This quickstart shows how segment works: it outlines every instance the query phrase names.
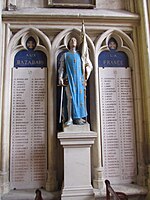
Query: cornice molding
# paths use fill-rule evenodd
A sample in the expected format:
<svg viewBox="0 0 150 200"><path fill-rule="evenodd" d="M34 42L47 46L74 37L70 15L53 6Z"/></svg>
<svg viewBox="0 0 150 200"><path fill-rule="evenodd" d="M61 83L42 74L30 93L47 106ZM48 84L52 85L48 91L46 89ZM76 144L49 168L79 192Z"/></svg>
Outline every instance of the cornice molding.
<svg viewBox="0 0 150 200"><path fill-rule="evenodd" d="M79 19L85 19L91 21L95 21L104 23L108 21L111 22L116 22L121 23L125 22L130 21L131 24L138 23L140 18L138 14L136 14L123 10L112 10L92 9L59 9L43 8L45 9L39 8L30 9L32 8L28 9L22 9L14 11L3 11L2 14L2 18L4 22L7 21L11 22L15 21L26 21L30 22L35 21L48 22L56 20L60 22L64 21L64 19L68 21L75 20L72 22L77 21L79 21Z"/></svg>

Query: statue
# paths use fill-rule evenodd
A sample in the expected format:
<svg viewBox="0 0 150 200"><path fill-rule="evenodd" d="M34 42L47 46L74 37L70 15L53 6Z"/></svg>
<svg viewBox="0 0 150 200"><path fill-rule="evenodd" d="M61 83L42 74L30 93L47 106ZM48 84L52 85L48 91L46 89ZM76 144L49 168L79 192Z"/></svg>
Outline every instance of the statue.
<svg viewBox="0 0 150 200"><path fill-rule="evenodd" d="M87 81L89 77L93 67L88 55L88 48L86 43L85 45L85 31L82 38L83 39L82 43L83 49L82 47L82 52L81 56L77 50L77 39L73 36L69 41L69 51L63 54L60 61L60 66L58 71L59 77L59 85L62 86L62 90L63 92L63 87L65 87L65 91L67 98L67 120L65 123L66 127L72 124L80 125L84 125L86 122L87 113L86 102L86 89ZM61 97L62 99L62 94Z"/></svg>

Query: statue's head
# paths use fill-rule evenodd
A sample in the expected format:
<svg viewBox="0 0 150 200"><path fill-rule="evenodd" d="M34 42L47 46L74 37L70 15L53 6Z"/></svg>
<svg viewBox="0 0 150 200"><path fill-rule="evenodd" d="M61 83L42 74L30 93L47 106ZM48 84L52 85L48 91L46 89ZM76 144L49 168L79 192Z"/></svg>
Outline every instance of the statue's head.
<svg viewBox="0 0 150 200"><path fill-rule="evenodd" d="M68 45L69 43L69 49L76 48L77 46L77 39L74 37L72 37L69 41Z"/></svg>

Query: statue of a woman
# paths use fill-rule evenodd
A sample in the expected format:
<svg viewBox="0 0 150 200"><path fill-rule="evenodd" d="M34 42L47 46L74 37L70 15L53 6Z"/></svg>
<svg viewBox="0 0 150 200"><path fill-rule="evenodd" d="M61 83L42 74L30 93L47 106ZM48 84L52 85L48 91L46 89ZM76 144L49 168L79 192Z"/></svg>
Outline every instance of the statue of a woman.
<svg viewBox="0 0 150 200"><path fill-rule="evenodd" d="M58 71L59 75L59 85L65 86L65 90L67 98L67 120L65 123L66 127L72 124L83 125L86 123L85 117L86 118L87 117L86 98L86 79L85 74L83 71L82 61L81 56L77 51L76 49L77 45L77 39L74 37L72 37L69 42L69 51L63 54L63 55L60 62L60 67ZM87 69L88 67L88 63L86 63ZM90 62L89 65L91 64ZM89 78L89 73L88 76Z"/></svg>

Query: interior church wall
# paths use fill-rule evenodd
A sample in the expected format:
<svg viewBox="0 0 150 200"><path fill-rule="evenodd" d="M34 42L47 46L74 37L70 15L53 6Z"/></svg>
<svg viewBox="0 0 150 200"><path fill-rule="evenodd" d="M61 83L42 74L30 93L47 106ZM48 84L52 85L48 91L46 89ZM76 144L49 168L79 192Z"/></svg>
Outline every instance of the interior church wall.
<svg viewBox="0 0 150 200"><path fill-rule="evenodd" d="M48 1L46 0L34 0L24 1L16 0L16 4L18 8L24 8L28 7L33 8L37 7L38 8L42 8L47 7L48 3Z"/></svg>
<svg viewBox="0 0 150 200"><path fill-rule="evenodd" d="M79 12L76 8L76 13L69 13L71 9L70 8L68 13L64 13L60 9L56 9L61 13L57 13L55 18L55 9L48 8L48 0L30 0L26 1L14 0L3 0L3 10L7 10L6 8L10 3L16 5L18 11L13 11L11 12L7 11L3 13L3 43L3 47L0 51L7 51L7 45L11 37L20 30L24 28L30 28L30 26L35 27L47 36L52 43L54 39L61 31L67 28L74 28L81 29L82 20L78 14ZM86 11L80 14L86 18L85 21L86 31L87 35L91 38L94 44L99 36L106 31L112 28L121 30L130 36L138 47L140 46L137 42L137 32L139 32L139 18L124 11L121 12L120 10L125 10L128 0L96 0L96 9L83 10ZM145 173L143 176L144 170L145 172L144 160L141 158L143 154L143 148L145 141L143 135L143 127L140 119L142 119L141 108L141 93L139 96L139 92L141 90L138 85L136 92L137 94L136 102L135 100L136 106L137 123L138 141L137 143L139 151L138 155L140 158L140 176L139 182L144 185L145 181ZM95 125L97 122L94 117L91 117L92 125L92 130L101 132ZM9 144L9 141L7 140L7 125L6 130L2 130L2 135L4 132L5 140L0 143ZM96 167L98 166L97 162L102 159L95 159L96 172L93 172L93 177L97 180L94 176L99 175L100 174ZM147 63L143 58L143 63L141 64L140 69L143 73L145 67L146 70ZM58 174L60 186L61 187L63 171L58 170ZM141 47L139 52L139 60L141 60L141 56L145 57ZM96 147L94 150L95 157L100 157L97 156L97 148L99 140L97 140ZM2 148L3 152L0 154L7 155L7 148L5 146L6 150ZM7 73L3 60L2 66L6 76ZM62 160L62 151L58 148L58 153ZM53 151L51 142L49 146L50 147L49 152ZM27 12L25 14L21 13L23 9ZM51 125L51 133L55 133ZM49 180L52 180L51 175L49 172ZM140 72L137 72L135 76L139 76ZM30 14L28 17L28 11L30 7ZM0 83L0 87L3 87L3 83ZM140 43L143 43L143 41L139 38ZM94 72L91 77L94 79ZM94 80L92 83L94 89ZM92 97L95 97L95 94L92 94ZM7 159L5 164L9 163ZM7 69L10 65L6 65ZM95 111L95 103L93 107ZM135 82L138 82L138 77ZM95 116L95 115L93 111L93 115L90 116ZM55 157L55 153L53 153L54 158ZM65 22L64 18L67 18ZM0 79L3 82L3 78ZM40 10L41 13L37 12ZM97 17L92 17L97 15ZM6 120L4 119L6 125ZM100 150L98 152L100 155ZM4 183L8 181L3 181ZM37 8L42 8L40 9L36 9ZM96 91L92 91L93 93ZM53 158L49 159L53 160ZM148 78L147 81L148 84ZM149 172L150 175L150 169Z"/></svg>
<svg viewBox="0 0 150 200"><path fill-rule="evenodd" d="M94 41L96 42L96 37L97 39L100 35L101 30L102 31L100 27L97 31L92 31L94 29L90 27L91 26L86 23L86 28L88 29L86 29L88 34L93 40ZM52 29L49 25L49 30L47 31L45 31L47 36L49 37L47 38L51 38L54 34L56 38L56 34L57 36L58 34L57 32L59 31L56 29ZM12 33L15 34L16 30L18 27L16 26L14 30L12 27ZM93 128L96 132L96 127L94 126L97 126L93 124L94 122L92 124L92 130ZM91 113L92 117L90 118L95 119L95 114L94 111L92 115ZM81 29L81 23L78 22L78 25ZM55 47L55 45L56 45L54 41L52 41L53 46ZM75 23L70 26L74 27L76 26L76 25ZM24 24L21 25L23 30L24 27ZM55 39L55 41L58 41L61 39L59 37L58 40ZM40 29L42 30L43 27L41 25ZM52 131L54 135L56 133ZM52 58L54 57L56 56L52 56ZM92 102L95 102L95 98L94 101ZM28 24L25 25L28 26ZM59 26L61 26L60 23ZM62 29L64 28L62 27L61 27ZM129 29L125 30L128 31L128 30ZM97 109L92 109L95 110ZM90 29L91 31L89 31ZM8 64L7 66L9 66ZM95 88L94 86L93 88ZM95 121L97 120L93 120ZM49 146L51 146L50 144ZM96 26L97 28L97 25ZM93 78L94 80L94 77ZM52 124L51 125L52 127Z"/></svg>
<svg viewBox="0 0 150 200"><path fill-rule="evenodd" d="M103 0L101 1L97 0L96 2L96 6L97 8L110 9L125 9L125 0L116 0L118 1L114 0L109 0L107 1Z"/></svg>

